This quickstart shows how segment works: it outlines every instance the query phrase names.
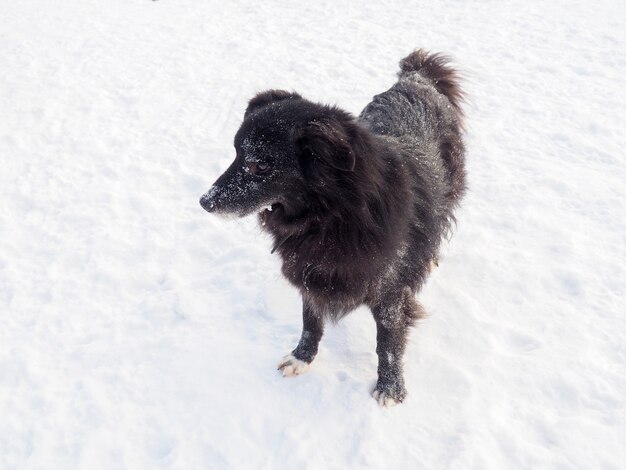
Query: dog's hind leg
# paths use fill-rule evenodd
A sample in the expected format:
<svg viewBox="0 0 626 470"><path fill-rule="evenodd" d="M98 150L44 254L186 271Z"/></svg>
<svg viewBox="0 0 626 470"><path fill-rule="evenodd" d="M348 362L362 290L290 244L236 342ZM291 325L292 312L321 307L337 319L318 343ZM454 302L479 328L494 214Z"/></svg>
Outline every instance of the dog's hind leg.
<svg viewBox="0 0 626 470"><path fill-rule="evenodd" d="M323 334L323 317L316 313L304 300L303 307L303 326L301 338L296 348L288 355L283 357L278 365L278 369L284 377L299 375L305 372L309 369L311 364L317 353L319 343Z"/></svg>
<svg viewBox="0 0 626 470"><path fill-rule="evenodd" d="M392 406L404 400L406 396L403 374L403 359L408 331L415 321L424 315L423 309L415 299L411 289L407 287L398 292L384 294L384 298L380 299L376 304L371 306L377 328L378 381L372 395L381 406Z"/></svg>

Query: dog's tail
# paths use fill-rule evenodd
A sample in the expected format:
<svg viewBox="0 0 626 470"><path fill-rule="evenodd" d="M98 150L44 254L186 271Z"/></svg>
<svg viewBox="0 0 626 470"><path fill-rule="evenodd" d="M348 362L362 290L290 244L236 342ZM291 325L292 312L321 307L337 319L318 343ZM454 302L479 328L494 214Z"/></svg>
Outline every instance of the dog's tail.
<svg viewBox="0 0 626 470"><path fill-rule="evenodd" d="M457 117L456 129L452 129L452 132L446 133L446 137L441 143L441 155L447 167L450 190L447 196L456 206L466 191L465 149L460 132L463 126L463 114L462 105L466 98L460 86L461 78L459 72L450 66L450 58L440 54L431 54L419 48L400 61L400 71L398 75L401 80L416 73L425 79L430 80L438 92L447 97Z"/></svg>
<svg viewBox="0 0 626 470"><path fill-rule="evenodd" d="M459 72L450 65L451 60L447 56L435 53L431 54L423 49L417 49L400 61L400 70L398 74L399 78L403 78L408 76L413 73L418 73L423 77L432 81L437 91L447 97L455 111L461 125L463 121L463 114L462 105L465 99L465 95L460 86L461 78Z"/></svg>

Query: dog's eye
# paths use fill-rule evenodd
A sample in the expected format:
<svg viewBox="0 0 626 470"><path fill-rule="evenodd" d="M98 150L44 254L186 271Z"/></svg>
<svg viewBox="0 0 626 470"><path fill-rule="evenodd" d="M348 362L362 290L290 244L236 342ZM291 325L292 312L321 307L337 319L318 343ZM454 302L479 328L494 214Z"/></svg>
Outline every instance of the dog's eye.
<svg viewBox="0 0 626 470"><path fill-rule="evenodd" d="M255 175L259 175L267 173L271 168L270 164L266 162L251 162L248 166L251 173Z"/></svg>

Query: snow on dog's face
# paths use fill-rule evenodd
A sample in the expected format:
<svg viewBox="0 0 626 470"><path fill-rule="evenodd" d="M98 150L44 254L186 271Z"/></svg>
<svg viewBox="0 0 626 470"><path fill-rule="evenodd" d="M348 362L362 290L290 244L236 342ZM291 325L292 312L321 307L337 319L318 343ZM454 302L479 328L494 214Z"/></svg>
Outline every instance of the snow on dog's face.
<svg viewBox="0 0 626 470"><path fill-rule="evenodd" d="M293 159L285 129L278 122L274 127L263 129L247 129L237 134L235 141L236 157L231 165L202 197L200 201L203 208L209 212L244 216L258 211L264 207L279 204L286 193L290 183L298 180L299 173L296 163Z"/></svg>
<svg viewBox="0 0 626 470"><path fill-rule="evenodd" d="M270 90L254 97L250 102L244 116L244 120L234 139L236 154L235 160L200 199L201 206L209 212L243 216L266 209L261 214L267 216L272 210L293 216L303 210L311 208L313 204L308 195L316 187L316 182L325 179L324 170L337 171L352 171L354 167L354 156L349 147L348 138L343 131L340 123L329 115L329 108L306 101L296 94L277 90Z"/></svg>
<svg viewBox="0 0 626 470"><path fill-rule="evenodd" d="M244 121L234 139L236 154L235 160L200 199L201 206L209 212L242 216L257 212L264 208L270 210L279 206L299 185L302 179L301 171L295 157L295 151L292 135L292 125L286 120L285 111L280 103L270 106L265 105L260 109L251 109L254 99L246 111Z"/></svg>

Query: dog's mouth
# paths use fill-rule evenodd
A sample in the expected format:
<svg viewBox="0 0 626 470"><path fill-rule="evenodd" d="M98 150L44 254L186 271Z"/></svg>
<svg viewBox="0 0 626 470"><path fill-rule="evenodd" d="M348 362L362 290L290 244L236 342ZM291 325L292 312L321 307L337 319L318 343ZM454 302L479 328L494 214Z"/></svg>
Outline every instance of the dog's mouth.
<svg viewBox="0 0 626 470"><path fill-rule="evenodd" d="M262 207L259 213L259 217L263 225L273 217L274 217L279 213L283 212L284 208L281 203L275 202L276 203L269 204Z"/></svg>
<svg viewBox="0 0 626 470"><path fill-rule="evenodd" d="M266 216L277 210L279 210L283 207L280 203L276 202L275 203L269 204L262 207L261 214L266 215Z"/></svg>

